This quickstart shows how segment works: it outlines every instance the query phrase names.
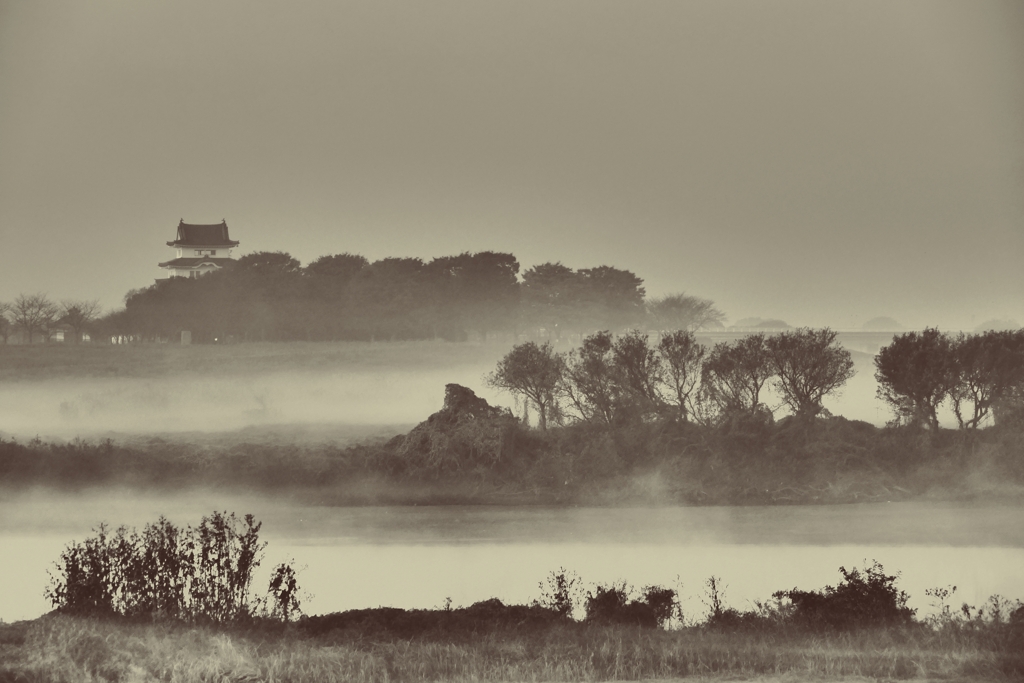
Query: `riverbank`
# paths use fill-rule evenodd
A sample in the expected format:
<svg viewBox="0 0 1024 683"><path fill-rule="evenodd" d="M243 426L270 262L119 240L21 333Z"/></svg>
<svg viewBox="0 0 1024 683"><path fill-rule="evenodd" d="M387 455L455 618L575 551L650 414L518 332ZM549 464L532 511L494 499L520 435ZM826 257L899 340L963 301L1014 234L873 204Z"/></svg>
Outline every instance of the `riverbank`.
<svg viewBox="0 0 1024 683"><path fill-rule="evenodd" d="M978 430L887 428L839 416L775 420L771 412L739 413L700 425L667 415L649 420L573 423L540 430L445 376L484 372L486 358L499 352L497 346L425 343L249 344L227 347L140 346L14 347L0 349L0 378L8 373L18 389L50 384L33 380L61 375L99 377L109 374L134 378L125 388L63 394L49 387L60 398L57 422L65 427L119 424L125 431L91 439L17 441L0 433L0 488L15 492L35 488L65 491L110 487L142 491L180 491L195 488L257 492L302 503L333 505L778 505L941 500L1024 501L1024 426L1009 423ZM319 424L325 396L352 405L349 425L326 413ZM395 375L323 376L342 368L398 368ZM384 413L411 417L406 424L424 420L413 428L372 424L382 404ZM249 387L236 380L254 374L292 373L287 380ZM196 429L166 432L140 425L171 425L180 411ZM233 429L234 403L250 405L243 413L261 424ZM203 379L210 372L237 379L206 386ZM442 399L444 407L423 420L432 408ZM277 415L296 420L275 423Z"/></svg>
<svg viewBox="0 0 1024 683"><path fill-rule="evenodd" d="M335 506L372 505L746 505L828 504L920 500L1021 502L1024 497L1024 440L1018 431L994 427L969 436L949 429L927 434L909 428L889 429L839 418L822 419L805 425L789 419L751 429L705 428L684 424L647 424L622 429L579 425L540 432L524 428L510 418L490 422L467 419L445 424L428 421L404 435L382 427L248 429L227 433L119 437L97 441L44 442L0 439L0 487L14 492L37 488L62 491L114 488L139 491L180 491L199 488L231 492L252 491L301 503Z"/></svg>

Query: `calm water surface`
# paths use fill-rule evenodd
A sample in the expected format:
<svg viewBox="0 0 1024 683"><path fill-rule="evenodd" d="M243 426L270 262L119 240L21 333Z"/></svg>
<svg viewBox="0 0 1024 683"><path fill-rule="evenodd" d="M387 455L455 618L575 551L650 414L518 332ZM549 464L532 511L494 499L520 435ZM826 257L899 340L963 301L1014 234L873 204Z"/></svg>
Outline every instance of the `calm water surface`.
<svg viewBox="0 0 1024 683"><path fill-rule="evenodd" d="M280 501L197 493L177 497L108 493L75 495L23 494L0 502L0 617L6 621L37 617L49 607L42 597L49 567L67 542L84 539L98 522L140 526L162 514L179 524L195 524L213 509L254 513L263 523L262 538L269 542L263 568L291 558L304 567L299 584L312 595L305 605L307 613L319 613L372 606L435 607L450 597L456 607L495 596L509 603L527 603L539 594L538 583L559 566L575 571L588 584L624 579L634 585L660 584L678 588L691 617L703 615L703 583L711 574L723 579L727 604L742 609L782 588L817 588L840 581L838 566L862 566L876 558L891 572L902 572L900 586L912 594L911 605L928 611L927 587L957 585L957 600L981 605L992 593L1024 598L1024 508L926 503L783 507L623 508L425 507L332 508L299 505Z"/></svg>

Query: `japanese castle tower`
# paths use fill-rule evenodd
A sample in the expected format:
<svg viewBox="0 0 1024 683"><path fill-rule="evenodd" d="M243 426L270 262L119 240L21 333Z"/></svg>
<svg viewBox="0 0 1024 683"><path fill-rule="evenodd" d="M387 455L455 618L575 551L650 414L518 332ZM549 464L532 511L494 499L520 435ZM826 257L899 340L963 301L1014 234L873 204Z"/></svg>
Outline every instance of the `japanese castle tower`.
<svg viewBox="0 0 1024 683"><path fill-rule="evenodd" d="M178 225L176 240L165 243L176 250L176 258L158 265L166 269L171 277L188 277L193 278L218 269L233 258L231 254L233 248L238 246L239 242L230 239L225 220L218 224L186 224L182 219Z"/></svg>

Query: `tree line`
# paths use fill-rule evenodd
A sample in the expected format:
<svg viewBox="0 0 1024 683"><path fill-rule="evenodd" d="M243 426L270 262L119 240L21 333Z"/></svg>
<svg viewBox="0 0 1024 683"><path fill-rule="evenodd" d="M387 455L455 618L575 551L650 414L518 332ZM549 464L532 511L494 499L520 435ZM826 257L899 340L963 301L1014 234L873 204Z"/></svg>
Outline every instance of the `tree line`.
<svg viewBox="0 0 1024 683"><path fill-rule="evenodd" d="M19 329L37 339L60 321L75 326L75 340L88 328L97 334L149 340L174 338L187 329L195 341L291 341L465 339L470 335L511 334L540 331L552 338L582 334L597 329L620 329L649 324L661 329L720 326L725 316L711 301L682 294L647 300L642 278L629 271L607 266L574 270L559 263L545 263L520 272L520 264L513 254L492 252L466 253L427 260L415 258L386 258L372 262L362 256L347 253L320 257L304 267L286 252L259 252L241 257L217 271L195 278L169 278L127 293L124 308L98 318L98 309L77 301L65 310L42 295L24 297L0 310L4 334ZM32 300L35 312L23 310L22 300Z"/></svg>
<svg viewBox="0 0 1024 683"><path fill-rule="evenodd" d="M31 343L38 339L45 341L57 330L63 331L67 340L77 343L93 329L101 313L101 308L98 301L70 300L54 302L45 294L21 294L12 302L0 301L0 338L6 345L13 334L20 334L24 343Z"/></svg>
<svg viewBox="0 0 1024 683"><path fill-rule="evenodd" d="M525 411L534 410L540 430L554 423L584 422L617 425L666 419L712 425L739 419L771 422L777 409L784 408L800 420L828 414L822 401L840 390L855 373L851 353L840 346L834 330L802 328L772 335L752 334L731 343L722 341L709 348L697 342L693 331L679 330L660 334L656 340L636 329L619 335L604 331L586 336L578 348L560 354L549 344L530 341L514 346L487 378L488 385L513 393ZM911 424L938 430L938 406L947 400L962 430L975 430L988 416L1003 422L1024 417L1024 330L952 335L930 329L898 335L875 356L877 395L894 410L894 424ZM778 406L766 404L767 389L773 391Z"/></svg>
<svg viewBox="0 0 1024 683"><path fill-rule="evenodd" d="M775 390L781 402L800 418L812 418L824 412L823 399L841 388L854 373L851 353L839 345L835 330L806 328L771 335L753 334L731 343L721 342L709 348L697 342L693 331L678 330L661 334L655 342L648 333L634 330L616 336L607 330L586 336L578 348L558 354L549 343L527 342L514 346L487 378L489 385L512 393L537 412L539 428L546 429L549 423L588 422L612 425L652 421L660 418L708 424L730 416L770 419L775 410L765 403L766 385Z"/></svg>
<svg viewBox="0 0 1024 683"><path fill-rule="evenodd" d="M1024 422L1024 329L953 335L931 328L920 332L910 332L897 336L875 356L875 377L879 384L876 395L894 411L894 423L912 424L938 430L938 409L946 404L952 411L961 430L975 430L990 415L995 422Z"/></svg>

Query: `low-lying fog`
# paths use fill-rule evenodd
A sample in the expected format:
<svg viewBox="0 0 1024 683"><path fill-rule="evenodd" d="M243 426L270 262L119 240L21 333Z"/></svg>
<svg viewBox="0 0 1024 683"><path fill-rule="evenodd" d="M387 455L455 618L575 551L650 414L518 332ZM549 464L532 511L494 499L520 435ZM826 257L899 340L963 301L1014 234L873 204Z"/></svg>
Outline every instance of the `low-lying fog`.
<svg viewBox="0 0 1024 683"><path fill-rule="evenodd" d="M0 384L0 431L18 438L93 436L108 432L129 433L156 433L190 431L233 431L250 425L343 423L373 425L418 423L442 406L445 384L453 382L469 386L490 400L512 404L508 396L499 397L485 387L480 378L488 368L459 368L434 371L355 371L320 374L300 372L262 374L241 378L234 376L190 376L155 379L148 378L51 380Z"/></svg>
<svg viewBox="0 0 1024 683"><path fill-rule="evenodd" d="M250 375L186 374L156 378L89 378L26 380L0 383L0 433L21 439L91 437L112 433L143 434L192 431L233 431L251 425L300 425L337 423L375 425L417 424L442 406L445 383L463 384L496 405L514 406L513 397L486 387L483 378L494 366L475 363L435 369L408 369L396 370L335 368L324 372L298 371L254 372ZM869 355L856 352L857 372L840 393L824 403L835 414L880 425L891 417L887 408L875 398L876 384ZM766 401L774 401L769 391Z"/></svg>
<svg viewBox="0 0 1024 683"><path fill-rule="evenodd" d="M46 570L70 540L83 540L97 522L140 526L163 513L179 524L193 524L214 509L255 514L265 522L263 537L270 542L265 567L290 558L307 567L301 583L316 596L306 606L312 613L381 605L432 607L451 597L456 605L494 597L510 602L528 602L538 595L537 583L559 565L579 572L587 582L627 579L635 584L681 582L690 615L701 611L701 582L713 573L728 583L728 603L743 608L779 589L818 587L839 581L838 565L859 566L877 557L891 571L902 571L916 607L927 608L924 588L954 584L962 587L956 599L981 604L991 592L1024 598L1024 537L1024 514L1018 509L973 509L930 504L789 508L675 508L676 512L633 510L398 508L318 508L251 496L194 492L164 496L102 492L61 495L25 491L0 502L0 620L32 618L45 611ZM375 434L420 422L441 407L446 383L466 385L494 404L513 406L512 397L487 388L483 379L497 360L482 363L480 353L470 361L451 360L438 367L397 368L336 365L321 371L254 368L252 372L197 372L159 377L24 379L0 383L0 434L22 440L202 432L218 438L249 426L279 430L307 425L364 426L338 434ZM835 414L881 425L890 413L876 398L871 355L855 352L857 375L825 405Z"/></svg>

